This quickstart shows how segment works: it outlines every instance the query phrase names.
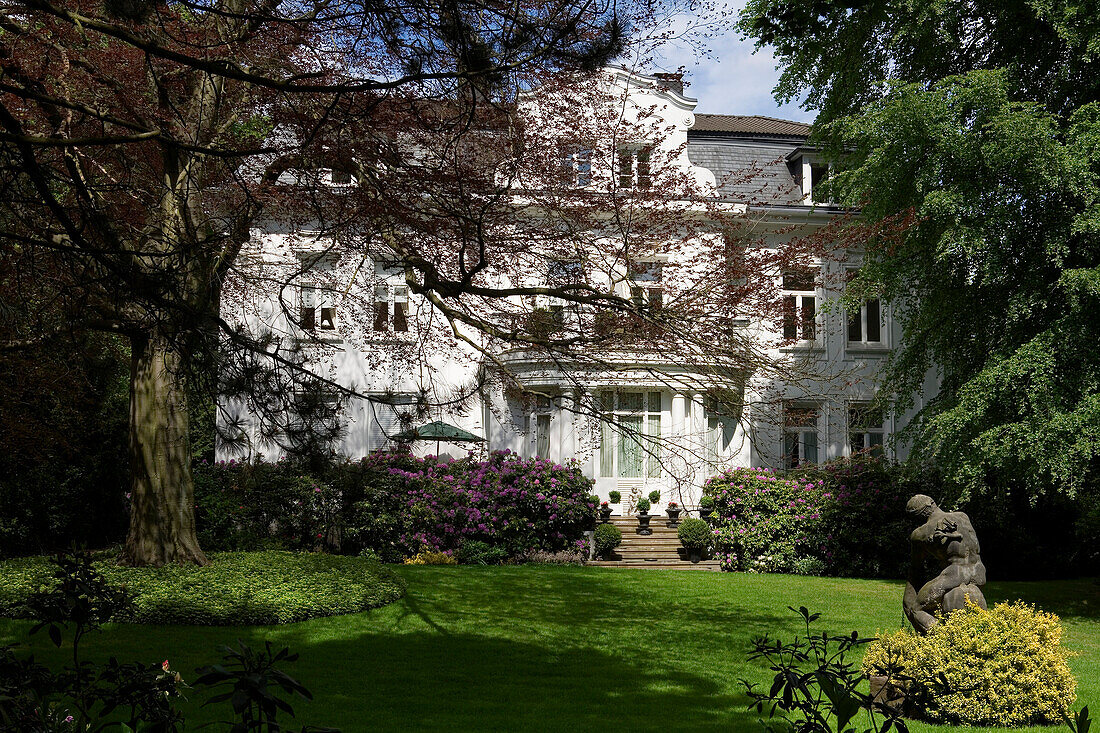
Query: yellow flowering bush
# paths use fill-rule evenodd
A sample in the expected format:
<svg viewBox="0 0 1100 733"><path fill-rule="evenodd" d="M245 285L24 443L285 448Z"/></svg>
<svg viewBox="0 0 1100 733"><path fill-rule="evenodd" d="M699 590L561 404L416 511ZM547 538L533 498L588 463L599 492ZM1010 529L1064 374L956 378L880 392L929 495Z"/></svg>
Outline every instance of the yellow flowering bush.
<svg viewBox="0 0 1100 733"><path fill-rule="evenodd" d="M866 675L887 675L895 679L910 677L909 695L930 721L971 725L1017 726L1061 722L1063 712L1070 712L1076 697L1076 682L1067 662L1072 653L1061 645L1063 630L1057 615L1042 612L1022 602L997 604L987 612L971 604L967 609L956 611L924 637L904 631L882 637L868 648L862 666Z"/></svg>
<svg viewBox="0 0 1100 733"><path fill-rule="evenodd" d="M404 560L404 564L409 565L458 565L457 559L450 552L422 551L415 555Z"/></svg>

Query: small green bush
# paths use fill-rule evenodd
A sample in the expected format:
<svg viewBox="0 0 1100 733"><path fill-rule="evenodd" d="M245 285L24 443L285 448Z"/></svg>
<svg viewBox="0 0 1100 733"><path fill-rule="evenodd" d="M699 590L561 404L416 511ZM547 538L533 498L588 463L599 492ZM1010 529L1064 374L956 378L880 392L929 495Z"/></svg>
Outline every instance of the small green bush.
<svg viewBox="0 0 1100 733"><path fill-rule="evenodd" d="M709 548L714 538L713 533L708 523L704 520L696 518L688 518L681 523L678 532L679 540L684 547L690 550L704 551Z"/></svg>
<svg viewBox="0 0 1100 733"><path fill-rule="evenodd" d="M714 499L710 496L705 495L700 499L699 508L701 515L705 515L714 511L715 505Z"/></svg>
<svg viewBox="0 0 1100 733"><path fill-rule="evenodd" d="M923 638L903 632L884 637L869 647L862 666L866 674L890 674L894 669L913 680L909 688L925 716L934 722L970 725L1020 726L1061 722L1063 713L1069 713L1076 698L1076 682L1066 661L1072 654L1061 645L1062 628L1058 617L1019 602L1013 604L999 603L987 612L973 605L953 613Z"/></svg>
<svg viewBox="0 0 1100 733"><path fill-rule="evenodd" d="M464 543L457 552L457 559L460 564L473 565L499 565L509 557L507 551L501 547L495 547L485 542L475 540Z"/></svg>
<svg viewBox="0 0 1100 733"><path fill-rule="evenodd" d="M249 553L211 553L208 567L168 565L160 568L123 568L101 555L94 566L114 586L125 586L134 596L134 608L124 617L111 619L122 622L197 625L261 625L290 623L317 617L355 613L388 604L404 595L404 583L388 570L371 559L317 554L301 554L279 551ZM0 562L0 617L26 617L25 603L34 592L54 587L53 568L45 557L36 557Z"/></svg>
<svg viewBox="0 0 1100 733"><path fill-rule="evenodd" d="M609 502L612 504L619 504L621 500L621 492L615 490L609 491Z"/></svg>
<svg viewBox="0 0 1100 733"><path fill-rule="evenodd" d="M648 498L651 504L656 504L660 502L661 496L661 492L658 490L654 490L649 493Z"/></svg>
<svg viewBox="0 0 1100 733"><path fill-rule="evenodd" d="M419 552L415 555L404 560L404 564L409 565L458 565L458 560L454 555L447 551L432 551L427 550Z"/></svg>
<svg viewBox="0 0 1100 733"><path fill-rule="evenodd" d="M650 501L645 497L641 497L637 500L636 507L636 511L639 513L643 513L647 512L650 508Z"/></svg>
<svg viewBox="0 0 1100 733"><path fill-rule="evenodd" d="M622 543L622 533L620 529L612 524L599 524L595 531L595 551L598 557L606 557L616 548Z"/></svg>

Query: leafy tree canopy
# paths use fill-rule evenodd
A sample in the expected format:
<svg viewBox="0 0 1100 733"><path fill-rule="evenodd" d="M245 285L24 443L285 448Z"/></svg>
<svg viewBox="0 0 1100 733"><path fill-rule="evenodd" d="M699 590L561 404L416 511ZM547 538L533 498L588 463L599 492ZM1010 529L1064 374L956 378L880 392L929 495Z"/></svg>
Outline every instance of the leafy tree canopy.
<svg viewBox="0 0 1100 733"><path fill-rule="evenodd" d="M853 303L873 292L891 300L903 336L883 375L883 391L903 407L912 406L930 370L940 373L940 396L924 405L913 428L914 456L941 466L961 499L989 491L1023 491L1033 499L1057 493L1073 496L1095 484L1100 452L1100 225L1100 94L1097 87L1098 15L1085 4L1063 2L855 3L784 0L753 0L741 17L741 31L776 47L783 75L774 93L782 100L805 94L807 107L821 109L816 134L840 166L830 185L833 199L862 210L850 234L866 251L865 264L847 296Z"/></svg>

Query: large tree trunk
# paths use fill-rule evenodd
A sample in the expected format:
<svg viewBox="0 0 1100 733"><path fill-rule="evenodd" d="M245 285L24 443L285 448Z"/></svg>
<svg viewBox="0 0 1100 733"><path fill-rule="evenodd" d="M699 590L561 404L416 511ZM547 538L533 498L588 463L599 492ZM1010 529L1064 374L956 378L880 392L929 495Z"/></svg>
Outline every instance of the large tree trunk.
<svg viewBox="0 0 1100 733"><path fill-rule="evenodd" d="M122 560L125 564L137 566L159 566L169 563L193 563L205 566L209 561L199 547L195 531L193 486L186 395L180 370L181 357L162 336L153 335L132 340L130 408L131 520Z"/></svg>

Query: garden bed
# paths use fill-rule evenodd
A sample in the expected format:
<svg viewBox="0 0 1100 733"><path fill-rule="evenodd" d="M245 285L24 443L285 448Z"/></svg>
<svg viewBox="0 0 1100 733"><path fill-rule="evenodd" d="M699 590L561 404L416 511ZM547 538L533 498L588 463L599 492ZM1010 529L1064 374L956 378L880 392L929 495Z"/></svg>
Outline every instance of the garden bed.
<svg viewBox="0 0 1100 733"><path fill-rule="evenodd" d="M318 617L356 613L391 603L405 594L404 582L374 559L309 553L269 551L242 553L210 553L210 566L167 566L159 568L132 568L119 566L104 553L94 563L112 585L125 586L134 596L134 610L126 617L112 620L139 623L204 625L258 625L291 623ZM33 593L52 586L55 568L45 556L0 561L0 616L14 618L25 617L24 604Z"/></svg>

